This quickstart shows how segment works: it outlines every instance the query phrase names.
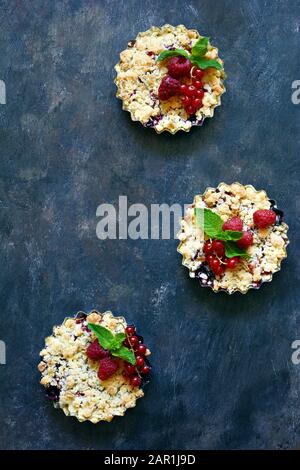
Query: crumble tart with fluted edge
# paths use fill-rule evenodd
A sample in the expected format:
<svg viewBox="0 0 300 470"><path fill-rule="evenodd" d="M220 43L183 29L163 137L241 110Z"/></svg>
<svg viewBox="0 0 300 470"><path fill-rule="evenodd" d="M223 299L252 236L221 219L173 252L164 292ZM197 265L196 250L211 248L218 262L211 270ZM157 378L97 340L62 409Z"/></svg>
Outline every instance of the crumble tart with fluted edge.
<svg viewBox="0 0 300 470"><path fill-rule="evenodd" d="M118 89L117 96L123 103L123 109L129 111L133 121L139 121L146 127L153 127L157 133L167 131L173 134L180 130L188 132L194 126L202 125L205 117L213 117L215 108L221 104L221 96L225 91L224 82L225 74L223 70L223 62L218 55L218 49L210 44L208 38L204 38L195 29L187 29L184 25L172 26L167 24L161 27L153 27L144 32L140 32L135 40L128 42L128 48L121 52L119 62L115 67L117 74L115 81ZM185 110L190 108L184 107L180 93L163 101L159 99L159 88L164 78L168 73L168 60L158 61L160 54L164 51L182 50L185 55L191 54L193 46L201 39L207 40L206 48L201 50L202 57L206 62L215 63L220 69L205 67L201 76L202 90L201 103L195 107L195 112L190 111L191 115ZM184 77L182 83L191 85L191 78ZM193 77L194 66L190 72Z"/></svg>
<svg viewBox="0 0 300 470"><path fill-rule="evenodd" d="M184 217L181 221L181 231L177 234L180 241L178 251L183 257L182 264L189 269L189 276L197 279L202 287L209 287L215 292L224 291L230 294L237 292L245 293L251 288L259 288L262 283L271 281L274 273L280 270L282 261L287 255L286 248L289 242L287 235L288 227L283 221L283 212L278 209L275 201L269 198L264 190L257 191L253 186L237 183L229 184L222 183L216 188L207 188L204 194L195 196L193 204L186 209ZM215 226L220 220L220 224L216 231ZM214 236L207 235L206 230Z"/></svg>
<svg viewBox="0 0 300 470"><path fill-rule="evenodd" d="M114 416L123 416L127 409L135 407L137 399L144 396L143 387L148 381L146 376L140 377L138 386L132 385L132 380L126 372L126 366L134 367L117 357L112 358L117 369L107 378L99 375L101 361L105 362L109 353L97 345L104 359L96 360L98 350L94 348L97 338L95 334L89 327L92 323L96 329L98 325L105 331L109 330L115 337L121 336L126 331L135 330L135 326L128 326L124 317L116 317L109 311L102 313L93 311L88 314L81 312L73 318L66 318L62 325L53 327L53 334L45 339L45 347L40 353L42 360L37 367L42 374L41 383L46 389L47 396L52 400L55 408L61 408L67 416L75 416L80 422L88 420L95 424L101 421L111 421ZM150 369L147 357L151 352L142 344L143 338L139 335L135 336L137 344L140 349L144 348L143 352L145 363L144 368ZM128 336L126 332L126 341L128 341Z"/></svg>

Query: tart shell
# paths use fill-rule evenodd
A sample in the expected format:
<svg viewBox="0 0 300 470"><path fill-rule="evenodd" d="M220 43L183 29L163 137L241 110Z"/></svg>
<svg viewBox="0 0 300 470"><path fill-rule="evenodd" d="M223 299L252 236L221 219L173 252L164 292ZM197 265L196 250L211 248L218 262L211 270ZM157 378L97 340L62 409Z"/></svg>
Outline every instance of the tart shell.
<svg viewBox="0 0 300 470"><path fill-rule="evenodd" d="M287 237L288 225L282 221L284 215L282 211L278 209L276 201L268 197L266 191L262 190L257 190L251 185L242 185L238 182L228 185L222 181L217 188L207 187L203 194L195 196L194 201L189 207L194 209L197 200L204 197L211 191L216 191L225 186L229 188L233 186L239 187L247 190L247 188L257 194L264 194L270 204L270 208L277 214L277 221L276 226L282 226L284 246L282 247L283 253L274 269L270 274L268 278L264 278L260 280L259 284L255 285L249 283L246 287L240 288L237 286L231 289L219 288L215 289L213 283L210 285L203 285L200 281L199 283L201 287L211 288L216 293L221 292L225 292L230 295L236 292L246 294L251 289L259 289L264 283L272 281L273 275L281 269L281 263L287 256L287 248L289 241ZM196 274L198 270L197 268L191 270L191 259L183 253L184 241L181 240L182 230L177 235L180 241L177 251L182 255L182 266L189 268L189 276L193 278L197 278ZM184 217L182 221L183 224Z"/></svg>
<svg viewBox="0 0 300 470"><path fill-rule="evenodd" d="M122 91L122 87L120 85L120 75L122 64L122 59L116 64L115 68L117 75L114 81L117 87L117 92L116 97L122 100L122 109L129 112L132 120L141 122L144 127L152 127L159 135L163 132L169 132L170 134L174 134L181 130L188 133L193 127L198 126L198 127L203 125L204 121L207 117L213 117L214 115L215 108L221 105L221 97L224 92L225 94L226 89L224 85L224 80L226 77L224 70L220 71L220 83L219 85L221 90L219 95L215 99L215 103L207 108L205 112L210 114L205 115L197 111L194 119L186 118L186 122L191 122L190 127L179 123L174 127L173 125L169 127L167 126L161 129L157 128L157 125L153 125L149 126L138 117L135 114L130 108L130 103L126 104ZM195 29L188 29L183 25L174 26L166 24L161 27L152 26L149 30L139 33L135 39L128 42L128 48L120 54L120 60L123 53L134 47L137 40L143 37L144 35L153 33L154 34L166 32L174 33L179 27L185 32L189 32L195 35L196 40L202 37ZM218 49L210 45L210 47L216 52L216 58L220 59L218 55ZM154 122L156 117L159 119L158 115L153 117Z"/></svg>
<svg viewBox="0 0 300 470"><path fill-rule="evenodd" d="M90 360L86 354L87 346L96 338L93 333L86 328L87 322L100 323L114 333L124 332L127 325L124 317L116 317L109 311L102 313L94 310L87 314L80 312L74 317L66 317L61 326L54 326L52 335L46 338L45 347L40 353L42 360L37 367L42 375L41 384L45 387L47 395L53 402L54 407L62 409L66 416L74 416L80 421L90 421L95 424L101 421L110 422L114 416L123 416L128 408L135 408L137 399L144 396L143 388L133 387L123 375L123 361L119 359L119 369L105 381L100 381L97 375L98 367L98 362ZM146 356L151 353L147 349Z"/></svg>

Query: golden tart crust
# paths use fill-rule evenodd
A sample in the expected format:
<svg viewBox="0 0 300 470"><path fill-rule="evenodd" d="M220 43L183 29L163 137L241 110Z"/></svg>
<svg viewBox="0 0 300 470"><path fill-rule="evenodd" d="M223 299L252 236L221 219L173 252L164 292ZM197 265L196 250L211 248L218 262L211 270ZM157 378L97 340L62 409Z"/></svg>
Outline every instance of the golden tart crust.
<svg viewBox="0 0 300 470"><path fill-rule="evenodd" d="M262 283L271 281L274 273L280 270L282 260L287 256L286 248L289 242L287 235L288 227L286 223L282 222L264 229L255 228L253 222L253 213L258 210L272 208L272 203L264 190L258 191L251 185L244 186L239 183L228 184L222 183L216 188L209 188L201 195L196 195L193 204L187 208L185 215L181 222L181 230L178 235L180 242L178 251L183 257L182 264L189 269L189 277L198 277L202 286L211 287L215 292L224 291L230 294L237 291L245 293L251 288L258 288ZM233 270L225 270L224 275L211 277L202 270L205 258L203 248L206 238L201 228L195 224L194 208L210 208L219 215L225 221L234 216L238 216L244 221L244 229L250 228L253 232L254 244L247 250L251 260L242 262Z"/></svg>
<svg viewBox="0 0 300 470"><path fill-rule="evenodd" d="M162 79L168 72L165 64L156 62L158 54L169 47L190 49L201 36L196 30L188 29L183 25L173 26L167 24L161 27L153 27L144 32L140 32L134 41L128 42L128 48L121 52L119 62L115 67L117 74L115 81L118 89L117 96L123 103L123 109L129 111L133 121L140 121L145 127L153 127L157 133L167 131L173 134L180 130L188 132L193 125L201 125L206 117L213 117L215 108L221 104L221 96L225 92L224 81L225 75L223 70L220 71L212 68L207 69L203 78L205 93L203 100L203 105L196 113L196 120L191 121L188 115L182 106L180 97L176 96L162 102L158 99L158 89ZM215 59L223 63L218 54L218 49L209 44L209 49L205 57Z"/></svg>

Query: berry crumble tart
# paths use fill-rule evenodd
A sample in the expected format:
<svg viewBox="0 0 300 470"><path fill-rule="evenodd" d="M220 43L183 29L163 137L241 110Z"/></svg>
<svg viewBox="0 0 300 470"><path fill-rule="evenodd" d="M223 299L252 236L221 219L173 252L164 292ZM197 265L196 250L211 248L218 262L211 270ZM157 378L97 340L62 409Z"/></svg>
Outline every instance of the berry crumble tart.
<svg viewBox="0 0 300 470"><path fill-rule="evenodd" d="M181 222L181 230L178 235L180 242L178 251L183 257L183 265L189 269L190 277L198 279L201 286L212 288L215 292L224 291L230 294L237 291L245 293L251 288L259 288L263 282L270 282L274 273L280 270L282 260L287 257L286 248L289 242L287 235L288 227L283 221L283 212L278 209L275 200L270 200L265 191L258 191L251 185L244 186L238 183L228 184L222 183L216 188L208 188L203 195L196 195L193 204L187 208L185 215Z"/></svg>
<svg viewBox="0 0 300 470"><path fill-rule="evenodd" d="M117 74L115 81L118 89L117 96L123 103L123 109L129 111L133 121L139 121L146 127L153 127L157 133L167 131L173 134L179 130L188 131L194 126L201 126L206 117L213 117L215 108L221 104L221 95L225 92L223 62L218 55L218 49L211 45L208 38L200 36L196 30L187 29L184 25L172 26L167 24L161 27L153 27L146 31L139 33L135 40L129 42L127 48L120 55L120 61L115 67Z"/></svg>
<svg viewBox="0 0 300 470"><path fill-rule="evenodd" d="M123 317L116 317L110 312L101 313L94 311L88 314L80 311L75 318L66 318L62 325L54 327L52 335L45 339L45 347L40 353L42 360L38 366L42 376L41 383L46 389L46 394L56 408L61 408L67 416L74 416L80 421L90 421L95 424L101 421L111 421L114 416L123 416L126 410L136 406L136 400L144 395L143 386L148 382L151 369L148 359L151 351L144 345L142 336L138 335L134 325L128 325Z"/></svg>

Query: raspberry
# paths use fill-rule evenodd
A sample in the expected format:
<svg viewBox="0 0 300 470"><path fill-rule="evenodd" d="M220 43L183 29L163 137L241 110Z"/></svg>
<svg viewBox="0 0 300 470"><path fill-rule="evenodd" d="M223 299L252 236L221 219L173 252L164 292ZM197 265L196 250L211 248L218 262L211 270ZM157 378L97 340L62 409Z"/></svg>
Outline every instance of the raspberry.
<svg viewBox="0 0 300 470"><path fill-rule="evenodd" d="M227 220L223 225L223 230L240 231L242 231L243 227L243 222L239 217L235 216Z"/></svg>
<svg viewBox="0 0 300 470"><path fill-rule="evenodd" d="M116 372L118 368L118 365L116 361L110 357L107 357L100 360L98 372L98 378L101 380L106 380Z"/></svg>
<svg viewBox="0 0 300 470"><path fill-rule="evenodd" d="M158 91L158 95L160 100L166 100L175 95L180 94L181 87L181 83L177 80L167 75L162 80L159 87Z"/></svg>
<svg viewBox="0 0 300 470"><path fill-rule="evenodd" d="M110 355L109 351L106 350L101 347L97 339L94 342L89 345L86 351L86 355L91 359L94 360L98 360L102 358L108 357Z"/></svg>
<svg viewBox="0 0 300 470"><path fill-rule="evenodd" d="M276 214L274 211L270 210L257 210L253 215L253 220L256 227L261 228L265 228L269 226L274 225L276 221Z"/></svg>
<svg viewBox="0 0 300 470"><path fill-rule="evenodd" d="M241 248L246 248L252 245L253 243L253 237L252 233L248 231L244 231L242 236L241 239L237 241L237 245Z"/></svg>
<svg viewBox="0 0 300 470"><path fill-rule="evenodd" d="M180 57L174 57L169 60L167 65L169 73L169 75L175 78L178 78L189 75L192 65L190 61L184 57L182 56L178 56Z"/></svg>

